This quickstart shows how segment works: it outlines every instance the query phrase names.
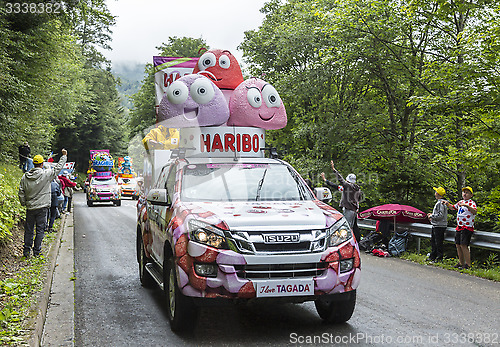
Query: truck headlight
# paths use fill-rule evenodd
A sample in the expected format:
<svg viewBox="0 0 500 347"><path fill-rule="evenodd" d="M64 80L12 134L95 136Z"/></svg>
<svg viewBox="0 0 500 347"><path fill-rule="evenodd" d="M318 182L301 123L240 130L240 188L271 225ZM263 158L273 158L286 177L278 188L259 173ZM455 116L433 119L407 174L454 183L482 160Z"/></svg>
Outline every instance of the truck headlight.
<svg viewBox="0 0 500 347"><path fill-rule="evenodd" d="M228 249L227 243L222 230L219 229L210 224L197 220L190 220L188 223L189 232L191 236L191 240L210 246L215 248L224 249Z"/></svg>
<svg viewBox="0 0 500 347"><path fill-rule="evenodd" d="M352 238L352 233L351 229L346 220L343 218L329 228L328 233L328 241L327 245L330 247L336 246Z"/></svg>

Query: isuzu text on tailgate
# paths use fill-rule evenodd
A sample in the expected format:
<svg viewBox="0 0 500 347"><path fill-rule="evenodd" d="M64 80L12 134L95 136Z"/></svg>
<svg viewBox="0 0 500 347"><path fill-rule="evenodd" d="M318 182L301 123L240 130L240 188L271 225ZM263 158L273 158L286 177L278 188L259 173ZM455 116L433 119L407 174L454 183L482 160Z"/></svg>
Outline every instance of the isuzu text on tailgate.
<svg viewBox="0 0 500 347"><path fill-rule="evenodd" d="M274 115L278 114L282 103L274 88L268 84L252 81L257 86L245 86L241 89L236 88L229 98L229 105L224 99L216 105L225 104L227 111L219 109L205 122L202 106L210 103L220 91L214 83L200 74L183 76L169 85L159 106L159 122L180 128L179 148L171 151L156 150L150 157L149 177L144 178L152 183L138 203L137 254L141 284L145 286L159 285L165 291L171 328L175 331L195 328L198 306L210 303L261 301L297 302L314 301L319 315L328 322L339 323L349 320L354 311L357 289L360 279L360 259L358 245L343 215L324 202L331 199L331 192L326 188L316 188L313 193L294 168L282 160L264 157L265 129L281 128L287 123L277 116L278 126L273 127L272 119L262 109L257 117L272 120L265 126L256 121L238 119L238 109L250 114L253 110L245 110L245 102L256 109L264 105L270 110L276 102ZM221 63L221 54L226 54L227 61L233 63L231 54L214 50L201 57L197 64L198 69L213 58ZM209 90L212 99L195 96L202 89ZM195 117L202 126L197 127L190 123ZM179 104L194 102L179 109ZM183 100L177 98L187 92Z"/></svg>

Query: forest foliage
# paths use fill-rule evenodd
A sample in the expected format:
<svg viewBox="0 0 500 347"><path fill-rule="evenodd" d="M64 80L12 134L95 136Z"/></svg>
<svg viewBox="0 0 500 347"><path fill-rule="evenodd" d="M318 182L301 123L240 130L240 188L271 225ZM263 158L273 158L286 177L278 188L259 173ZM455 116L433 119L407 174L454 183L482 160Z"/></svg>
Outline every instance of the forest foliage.
<svg viewBox="0 0 500 347"><path fill-rule="evenodd" d="M0 0L0 107L0 162L13 162L17 160L17 147L25 141L30 144L32 155L40 153L46 158L51 152L58 153L65 147L68 151L70 161L75 161L78 169L86 171L90 149L109 148L112 152L123 153L126 149L128 131L126 115L121 107L116 87L117 81L110 71L110 64L99 50L109 48L111 28L115 20L107 8L104 0L63 1L58 13L13 11L4 0ZM46 1L33 1L37 4L46 4Z"/></svg>

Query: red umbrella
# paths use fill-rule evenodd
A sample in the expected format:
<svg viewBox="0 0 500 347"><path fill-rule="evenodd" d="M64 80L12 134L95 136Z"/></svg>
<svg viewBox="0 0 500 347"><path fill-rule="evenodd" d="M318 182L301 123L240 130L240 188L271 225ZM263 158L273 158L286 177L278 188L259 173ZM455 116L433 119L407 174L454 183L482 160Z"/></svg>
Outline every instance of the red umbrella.
<svg viewBox="0 0 500 347"><path fill-rule="evenodd" d="M359 213L358 212L358 217L361 219L369 218L379 220L389 220L395 222L405 223L420 222L428 222L427 215L420 210L414 207L406 205L394 204L386 204L384 205L376 206Z"/></svg>

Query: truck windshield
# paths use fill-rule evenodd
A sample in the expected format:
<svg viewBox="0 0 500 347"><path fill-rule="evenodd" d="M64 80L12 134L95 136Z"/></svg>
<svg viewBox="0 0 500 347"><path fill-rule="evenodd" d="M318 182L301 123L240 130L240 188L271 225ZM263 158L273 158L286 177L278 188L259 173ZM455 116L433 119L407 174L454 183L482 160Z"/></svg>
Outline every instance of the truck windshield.
<svg viewBox="0 0 500 347"><path fill-rule="evenodd" d="M115 179L113 178L108 179L104 179L92 178L91 183L91 185L115 185L117 184Z"/></svg>
<svg viewBox="0 0 500 347"><path fill-rule="evenodd" d="M296 174L285 165L279 164L257 164L225 163L223 164L191 164L184 167L181 192L181 200L186 201L284 201L311 200L313 196Z"/></svg>
<svg viewBox="0 0 500 347"><path fill-rule="evenodd" d="M136 184L136 182L135 178L123 178L119 177L118 180L118 184Z"/></svg>

